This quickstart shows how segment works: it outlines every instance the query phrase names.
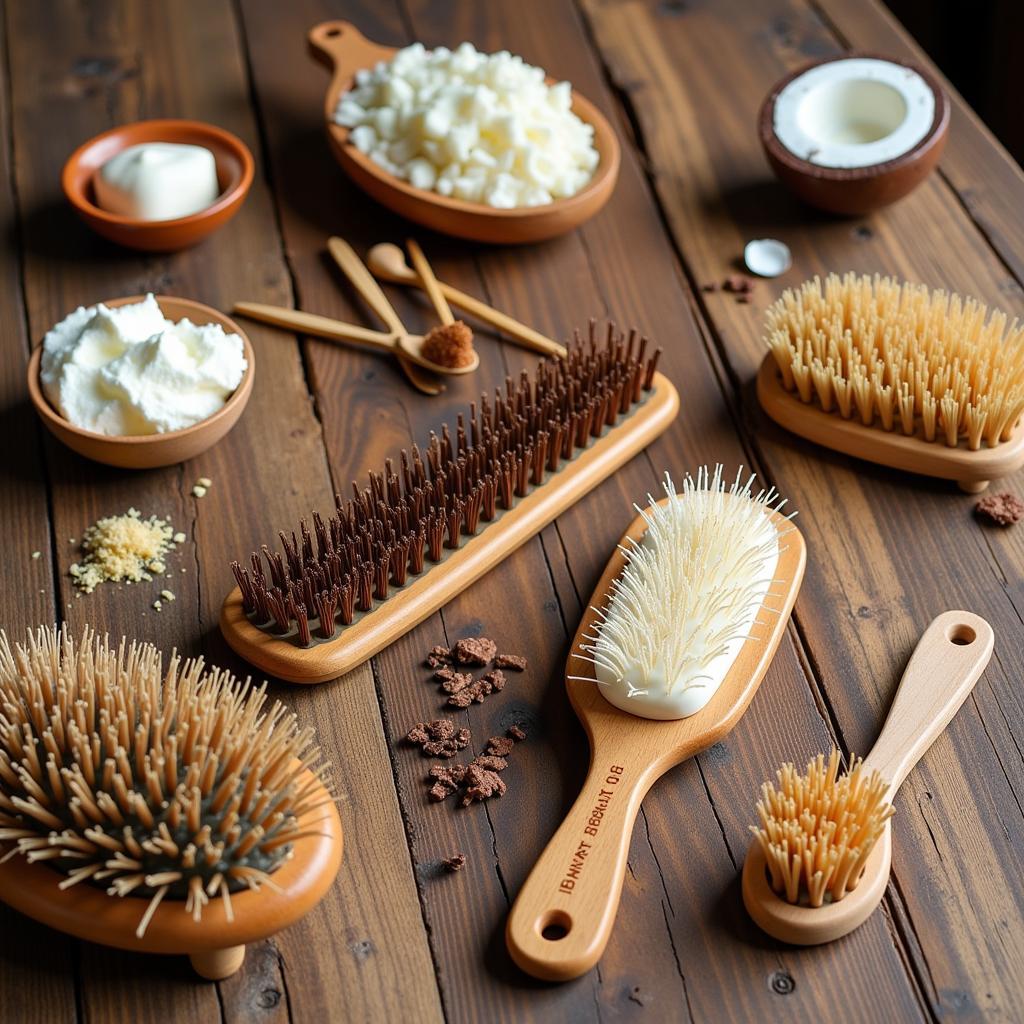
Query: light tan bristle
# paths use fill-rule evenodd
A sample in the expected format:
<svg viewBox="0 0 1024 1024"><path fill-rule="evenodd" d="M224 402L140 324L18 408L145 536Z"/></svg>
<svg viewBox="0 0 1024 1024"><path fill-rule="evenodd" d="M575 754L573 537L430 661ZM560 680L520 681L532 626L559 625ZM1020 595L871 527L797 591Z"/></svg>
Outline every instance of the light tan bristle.
<svg viewBox="0 0 1024 1024"><path fill-rule="evenodd" d="M818 277L782 294L766 313L766 340L781 373L784 387L804 402L864 424L955 447L962 443L972 450L1006 441L1024 411L1024 326L974 300L885 277L848 274L842 277L831 273L823 283Z"/></svg>
<svg viewBox="0 0 1024 1024"><path fill-rule="evenodd" d="M149 900L138 929L140 937L163 899L176 899L197 922L210 898L220 895L230 914L230 892L269 883L269 874L292 855L292 843L310 833L299 819L322 802L323 788L302 785L303 768L322 781L323 770L311 728L302 729L280 702L266 708L265 685L257 689L217 668L205 672L202 659L182 661L173 653L166 674L155 646L123 641L115 649L87 628L77 646L64 629L39 627L24 645L11 645L0 631L0 845L13 844L7 855L22 854L30 862L43 860L64 873L61 890L82 882L104 882L111 896L141 896Z"/></svg>
<svg viewBox="0 0 1024 1024"><path fill-rule="evenodd" d="M761 827L750 826L763 849L774 891L793 905L805 901L812 907L820 907L826 896L836 902L857 886L869 855L894 811L886 799L888 787L877 772L866 773L862 760L853 759L851 770L839 776L839 753L834 748L826 765L823 754L808 763L804 774L799 776L792 763L786 763L776 774L778 789L770 782L763 783L757 807Z"/></svg>

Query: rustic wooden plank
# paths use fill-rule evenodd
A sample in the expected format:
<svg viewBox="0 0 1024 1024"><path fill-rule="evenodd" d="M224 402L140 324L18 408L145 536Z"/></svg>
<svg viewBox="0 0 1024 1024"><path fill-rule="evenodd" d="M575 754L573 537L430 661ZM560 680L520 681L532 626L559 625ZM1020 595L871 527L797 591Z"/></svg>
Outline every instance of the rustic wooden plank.
<svg viewBox="0 0 1024 1024"><path fill-rule="evenodd" d="M593 977L564 988L536 990L510 969L500 938L505 908L576 790L586 755L561 693L566 625L546 598L545 566L532 543L413 634L377 658L376 669L392 742L433 706L421 670L412 668L430 644L481 628L519 642L534 663L530 673L469 717L477 742L516 713L538 724L519 761L510 795L487 809L488 820L425 805L421 779L424 761L398 747L395 758L446 1010L455 1019L520 1019L526 1015L592 1015L596 1006L614 1013L641 1012L641 992L650 1005L681 1007L687 994L670 946L674 940L686 965L704 957L713 937L705 934L690 948L691 916L653 931L649 923L668 916L656 856L644 833L634 842L633 870L618 927L621 943ZM678 445L686 443L688 466L699 452L743 459L712 378L655 215L634 165L630 184L619 189L611 232L562 240L509 255L498 250L482 251L474 267L459 244L427 238L427 251L445 278L473 291L485 287L498 304L556 334L629 295L625 315L644 323L657 303L665 306L652 331L661 339L687 335L673 363L681 371L698 356L684 430L662 449L678 463ZM324 154L320 163L300 154L296 141L314 139L325 76L290 63L262 32L269 24L263 5L250 4L245 12L287 247L303 308L332 315L357 316L360 308L343 298L321 254L326 233L339 228L361 248L377 240L403 238L403 227L354 193ZM305 348L336 478L342 482L394 449L408 425L435 423L456 408L461 382L430 402L394 388L395 371L378 359L311 342ZM411 10L412 30L429 44L470 36L481 46L509 45L553 68L573 60L571 76L600 102L603 90L574 13L564 4L554 12L503 5L460 9L458 27L452 27L449 10ZM630 500L657 484L649 463L635 462L622 483L609 482L579 507L567 528L545 531L546 565L573 551L555 574L572 615L589 592L625 520ZM343 12L372 37L397 44L408 38L404 21L390 9L334 8L314 3L295 5L289 14L312 23ZM820 741L822 724L790 647L788 685L794 692L796 729ZM883 975L897 1005L916 1005L882 926L863 947L882 950ZM638 253L655 243L660 254L619 284L615 257L633 232ZM743 999L770 1011L772 996L763 983L777 956L757 957L756 983L748 983ZM437 859L460 848L470 854L470 868L457 878L437 877ZM710 859L735 876L718 826L704 830ZM707 824L715 820L697 771L683 776L688 803L702 800ZM520 611L513 630L497 609L522 608L528 594L543 612ZM749 964L745 948L729 950L736 973ZM484 361L479 382L495 369L493 353L481 345ZM388 374L387 407L381 411L377 380ZM708 1004L714 1000L713 980L705 975L701 989ZM504 355L508 366L523 365L522 354L509 348ZM400 296L400 310L412 320L417 305ZM799 985L812 1005L813 972ZM602 246L599 276L592 267L594 245ZM741 1014L739 998L730 1004L735 1017ZM472 897L457 889L472 881ZM760 727L773 730L769 714Z"/></svg>
<svg viewBox="0 0 1024 1024"><path fill-rule="evenodd" d="M809 546L809 572L796 612L846 747L865 751L876 734L909 651L927 621L943 607L968 606L993 621L999 653L967 706L898 799L893 907L902 936L935 1014L957 1009L1013 1016L1021 984L1009 965L1021 957L1021 905L1011 879L1019 872L1022 829L1020 751L1013 738L1024 726L1012 679L1020 676L1021 545L981 530L970 520L971 500L946 486L856 463L786 436L759 416L749 383L761 353L759 313L778 289L759 284L753 306L737 306L728 295L712 294L700 299L733 379L749 431L774 480L795 499ZM761 3L756 13L735 4L671 6L642 3L607 5L594 2L585 5L596 39L643 139L654 185L692 281L711 281L730 271L745 239L764 234L784 238L794 251L794 270L785 282L833 269L881 270L949 287L1004 305L1018 294L1017 284L941 178L932 178L911 197L878 215L850 222L828 219L802 211L767 175L753 126L757 106L768 88L787 68L838 47L813 13L798 3ZM971 855L969 876L953 837ZM727 108L711 97L729 94Z"/></svg>
<svg viewBox="0 0 1024 1024"><path fill-rule="evenodd" d="M225 309L243 292L274 302L291 302L291 288L265 180L260 173L245 208L229 228L193 251L170 257L135 257L98 241L77 225L57 194L57 174L69 146L116 122L160 114L199 117L235 130L259 154L259 135L248 104L245 56L232 5L226 2L143 12L134 4L93 4L88 12L69 7L59 39L52 41L51 13L22 7L11 15L20 45L12 60L19 197L29 227L26 286L33 338L77 303L150 289L185 294ZM134 506L166 514L190 537L169 563L177 600L157 616L147 588L104 588L87 598L74 598L63 575L61 598L76 629L85 621L199 654L246 674L247 666L230 656L215 630L220 601L232 584L227 559L265 537L266 522L296 507L329 503L332 489L297 347L274 331L251 328L258 369L252 404L238 427L217 449L181 468L130 475L89 465L48 443L48 461L52 469L60 572L64 574L75 553L69 541L97 516ZM381 723L371 677L367 671L346 687L341 711L358 726L359 743L333 722L337 702L326 688L315 694L277 687L273 694L293 704L301 720L319 724L326 754L334 765L345 828L357 814L360 828L382 841L375 872L384 885L372 902L353 883L336 885L319 909L287 933L251 950L242 974L219 987L180 983L188 970L95 947L87 949L82 1009L93 1019L120 1019L124 1000L131 1001L134 1019L235 1019L285 1019L290 1005L311 1020L326 1006L360 1006L367 1020L394 1015L391 979L418 956L430 965L394 789L370 771L368 749L381 742ZM378 944L395 953L381 956L380 973L366 971L343 934L354 919L367 934L395 929L401 941ZM205 474L215 483L202 503L190 497L191 484ZM218 53L200 75L181 73L203 52ZM350 842L343 879L360 862L361 844ZM289 987L282 971L296 964L296 984ZM44 116L53 131L34 130ZM140 979L126 986L121 978L135 975ZM160 48L143 45L156 35Z"/></svg>

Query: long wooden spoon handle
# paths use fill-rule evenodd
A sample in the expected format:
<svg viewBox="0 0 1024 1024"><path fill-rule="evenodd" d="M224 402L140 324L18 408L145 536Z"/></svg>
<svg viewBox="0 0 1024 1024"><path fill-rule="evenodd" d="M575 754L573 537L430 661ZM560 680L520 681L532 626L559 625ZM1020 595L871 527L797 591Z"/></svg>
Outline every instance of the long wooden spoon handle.
<svg viewBox="0 0 1024 1024"><path fill-rule="evenodd" d="M495 327L528 349L561 358L566 355L565 347L486 303L442 281L437 281L439 289L448 302L483 322ZM370 250L369 261L374 274L381 279L400 284L419 286L420 280L416 273L406 265L400 249L390 243L382 243Z"/></svg>
<svg viewBox="0 0 1024 1024"><path fill-rule="evenodd" d="M234 305L234 313L277 326L290 329L300 333L335 341L354 342L388 351L395 351L395 341L392 335L349 324L329 318L284 307L246 302L239 302Z"/></svg>
<svg viewBox="0 0 1024 1024"><path fill-rule="evenodd" d="M353 249L345 240L337 236L331 236L328 241L328 250L339 267L367 303L388 327L392 334L401 335L408 334L398 315L384 294L377 282ZM402 370L413 385L424 394L437 395L445 390L445 385L433 374L415 364L400 352L398 357Z"/></svg>
<svg viewBox="0 0 1024 1024"><path fill-rule="evenodd" d="M345 240L337 236L331 236L328 241L328 249L338 266L367 303L387 326L390 332L396 334L408 334L398 315L375 280L354 250Z"/></svg>
<svg viewBox="0 0 1024 1024"><path fill-rule="evenodd" d="M945 612L934 619L921 637L906 668L879 739L865 760L866 765L877 770L891 784L890 795L896 791L919 760L950 721L968 696L990 660L994 643L993 630L986 620L971 612L955 610Z"/></svg>
<svg viewBox="0 0 1024 1024"><path fill-rule="evenodd" d="M564 981L580 976L596 964L607 945L620 900L633 826L643 798L657 774L628 757L617 760L598 754L594 757L582 792L534 867L515 902L507 923L506 942L513 959L527 973L545 980Z"/></svg>
<svg viewBox="0 0 1024 1024"><path fill-rule="evenodd" d="M443 325L448 325L454 323L454 316L441 290L431 267L418 243L413 239L407 239L407 247L421 285L428 297Z"/></svg>

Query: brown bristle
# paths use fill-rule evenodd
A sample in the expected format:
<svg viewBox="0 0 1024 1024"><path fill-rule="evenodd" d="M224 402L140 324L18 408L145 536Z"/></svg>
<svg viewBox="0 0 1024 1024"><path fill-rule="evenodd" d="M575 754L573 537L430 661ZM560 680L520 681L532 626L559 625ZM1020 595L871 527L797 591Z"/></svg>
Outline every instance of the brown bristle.
<svg viewBox="0 0 1024 1024"><path fill-rule="evenodd" d="M761 825L750 827L764 851L773 890L793 905L805 901L812 907L821 907L826 894L834 901L840 900L857 885L868 857L894 810L885 799L888 787L877 772L866 773L863 762L854 758L850 771L839 776L839 753L834 748L826 766L823 754L808 763L804 774L799 776L792 763L786 763L776 774L779 789L769 782L763 783L757 807Z"/></svg>
<svg viewBox="0 0 1024 1024"><path fill-rule="evenodd" d="M183 662L174 654L164 674L159 653L152 645L122 642L114 649L87 628L77 646L64 630L40 627L24 645L12 646L0 631L0 844L12 844L8 856L23 855L31 862L44 861L65 875L59 888L102 881L109 895L144 897L138 934L140 938L162 899L178 900L197 922L209 898L221 897L230 918L230 893L262 885L292 853L292 844L308 833L300 831L299 818L317 806L324 789L302 784L295 762L323 781L312 730L299 728L294 716L278 702L266 709L265 686L257 689L216 668L204 673L202 659Z"/></svg>
<svg viewBox="0 0 1024 1024"><path fill-rule="evenodd" d="M647 356L647 340L634 331L627 336L610 324L600 333L592 322L585 343L577 336L564 359L542 361L532 376L524 371L517 382L508 376L503 385L458 416L453 434L447 423L431 433L424 452L414 442L400 452L398 473L393 459L386 460L383 473L371 472L366 490L353 481L351 499L336 498L335 514L328 519L312 513L313 531L301 520L298 535L280 532L281 553L264 546L250 557L250 569L235 561L231 566L242 595L243 608L253 623L302 645L336 636L335 623L318 622L329 610L342 626L435 564L526 495L594 439L613 427L652 387L660 349ZM336 588L342 593L334 603L322 599Z"/></svg>
<svg viewBox="0 0 1024 1024"><path fill-rule="evenodd" d="M782 375L784 387L804 401L848 419L857 417L861 423L956 447L963 439L970 450L980 449L982 439L991 448L1007 440L1024 410L1024 326L974 300L879 276L831 275L823 283L817 277L795 290L788 288L766 314L766 340Z"/></svg>

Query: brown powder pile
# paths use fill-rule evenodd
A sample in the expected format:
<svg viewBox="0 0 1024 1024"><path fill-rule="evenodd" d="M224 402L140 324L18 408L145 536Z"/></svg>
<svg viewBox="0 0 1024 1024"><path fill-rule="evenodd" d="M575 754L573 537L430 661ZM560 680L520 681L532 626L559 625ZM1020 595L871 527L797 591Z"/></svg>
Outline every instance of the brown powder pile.
<svg viewBox="0 0 1024 1024"><path fill-rule="evenodd" d="M455 369L470 365L474 359L472 330L463 321L456 321L449 325L442 325L432 328L425 337L422 348L422 355L428 360L440 366Z"/></svg>
<svg viewBox="0 0 1024 1024"><path fill-rule="evenodd" d="M1024 501L1009 492L987 495L976 503L975 510L977 514L1000 526L1010 526L1024 518Z"/></svg>
<svg viewBox="0 0 1024 1024"><path fill-rule="evenodd" d="M76 587L89 594L101 583L109 581L129 583L152 580L154 575L165 573L164 554L176 547L176 536L169 522L152 516L144 520L138 510L130 508L126 514L102 518L84 531L81 548L85 556L81 563L72 564L69 571Z"/></svg>

